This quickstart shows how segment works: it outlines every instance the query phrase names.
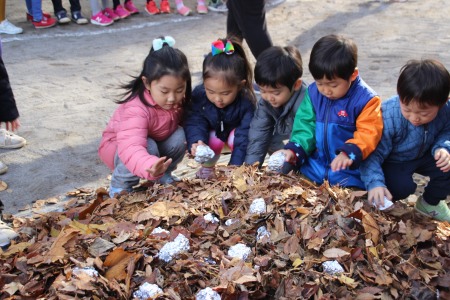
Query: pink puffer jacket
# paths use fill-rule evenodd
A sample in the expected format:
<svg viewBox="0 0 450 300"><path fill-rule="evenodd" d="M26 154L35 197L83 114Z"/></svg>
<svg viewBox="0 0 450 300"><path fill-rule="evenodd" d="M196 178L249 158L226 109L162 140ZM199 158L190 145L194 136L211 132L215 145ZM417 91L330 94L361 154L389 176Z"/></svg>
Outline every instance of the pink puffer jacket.
<svg viewBox="0 0 450 300"><path fill-rule="evenodd" d="M160 107L155 103L150 94L146 90L145 98L153 107L146 106L137 97L119 106L114 113L102 135L102 139L98 151L101 160L112 170L114 169L114 157L117 150L120 159L132 173L139 177L151 180L155 179L146 171L158 160L158 156L150 155L147 151L147 139L151 138L157 141L162 141L166 139L176 131L180 122L182 115L182 109L172 110L166 110Z"/></svg>

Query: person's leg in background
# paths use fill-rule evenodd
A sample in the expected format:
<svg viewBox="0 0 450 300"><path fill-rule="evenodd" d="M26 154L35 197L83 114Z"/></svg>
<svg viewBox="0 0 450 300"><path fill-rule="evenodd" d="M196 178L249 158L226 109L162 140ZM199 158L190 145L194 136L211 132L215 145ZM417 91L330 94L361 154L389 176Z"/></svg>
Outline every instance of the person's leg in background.
<svg viewBox="0 0 450 300"><path fill-rule="evenodd" d="M70 4L71 15L72 17L72 21L79 25L87 24L88 22L87 18L85 18L82 14L81 9L80 0L69 0Z"/></svg>
<svg viewBox="0 0 450 300"><path fill-rule="evenodd" d="M239 0L228 0L227 3L228 10L227 23L227 37L234 37L241 41L245 39L254 57L257 58L260 53L273 45L270 35L267 29L265 4L265 0L247 0L243 1Z"/></svg>
<svg viewBox="0 0 450 300"><path fill-rule="evenodd" d="M6 19L6 0L0 0L0 33L11 34L19 34L23 32L23 29L14 25Z"/></svg>
<svg viewBox="0 0 450 300"><path fill-rule="evenodd" d="M54 26L57 24L57 20L53 18L47 13L43 13L42 8L42 4L41 0L26 0L27 10L27 20L31 21L34 26L36 29L40 29L49 28Z"/></svg>
<svg viewBox="0 0 450 300"><path fill-rule="evenodd" d="M63 6L62 4L62 0L52 0L53 7L54 9L54 13L57 19L59 24L65 24L70 23L71 20L70 19L67 15L67 11L66 10Z"/></svg>
<svg viewBox="0 0 450 300"><path fill-rule="evenodd" d="M90 0L90 2L92 14L90 22L95 25L103 26L107 26L113 24L114 20L104 14L98 0ZM106 8L107 7L106 3L102 1L104 8Z"/></svg>

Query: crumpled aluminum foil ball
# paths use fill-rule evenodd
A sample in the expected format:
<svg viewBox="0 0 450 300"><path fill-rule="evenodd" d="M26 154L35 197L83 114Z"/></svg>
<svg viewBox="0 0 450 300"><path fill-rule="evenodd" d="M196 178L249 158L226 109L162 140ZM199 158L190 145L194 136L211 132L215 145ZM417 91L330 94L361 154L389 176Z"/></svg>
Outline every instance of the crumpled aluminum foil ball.
<svg viewBox="0 0 450 300"><path fill-rule="evenodd" d="M284 152L277 152L270 156L268 162L268 170L280 173L282 169L283 165L285 161L286 156Z"/></svg>
<svg viewBox="0 0 450 300"><path fill-rule="evenodd" d="M205 145L198 145L196 149L196 154L194 160L199 163L204 163L213 158L215 154L214 152L209 146Z"/></svg>

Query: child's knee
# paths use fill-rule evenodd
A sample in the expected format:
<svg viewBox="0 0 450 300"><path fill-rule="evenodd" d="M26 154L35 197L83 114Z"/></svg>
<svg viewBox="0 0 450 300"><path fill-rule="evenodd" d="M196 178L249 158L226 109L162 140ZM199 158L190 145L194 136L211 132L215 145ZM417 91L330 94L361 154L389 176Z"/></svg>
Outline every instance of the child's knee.
<svg viewBox="0 0 450 300"><path fill-rule="evenodd" d="M412 194L414 194L417 188L417 184L412 181L405 184L399 184L397 183L395 187L388 188L393 196L394 200L399 200L404 199L411 195Z"/></svg>

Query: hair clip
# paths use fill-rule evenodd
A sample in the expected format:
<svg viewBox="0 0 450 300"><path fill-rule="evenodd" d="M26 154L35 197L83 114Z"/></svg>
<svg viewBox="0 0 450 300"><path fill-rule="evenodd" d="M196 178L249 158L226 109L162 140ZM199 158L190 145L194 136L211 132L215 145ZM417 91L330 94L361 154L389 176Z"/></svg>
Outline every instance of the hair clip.
<svg viewBox="0 0 450 300"><path fill-rule="evenodd" d="M213 42L211 46L212 51L211 49L212 56L214 56L221 53L226 53L224 54L230 55L234 53L234 47L230 40L227 40L225 46L222 40L218 40L214 42Z"/></svg>
<svg viewBox="0 0 450 300"><path fill-rule="evenodd" d="M157 38L153 40L152 44L154 52L159 50L166 44L171 47L172 47L175 45L175 41L173 37L169 36L165 36L163 37Z"/></svg>

